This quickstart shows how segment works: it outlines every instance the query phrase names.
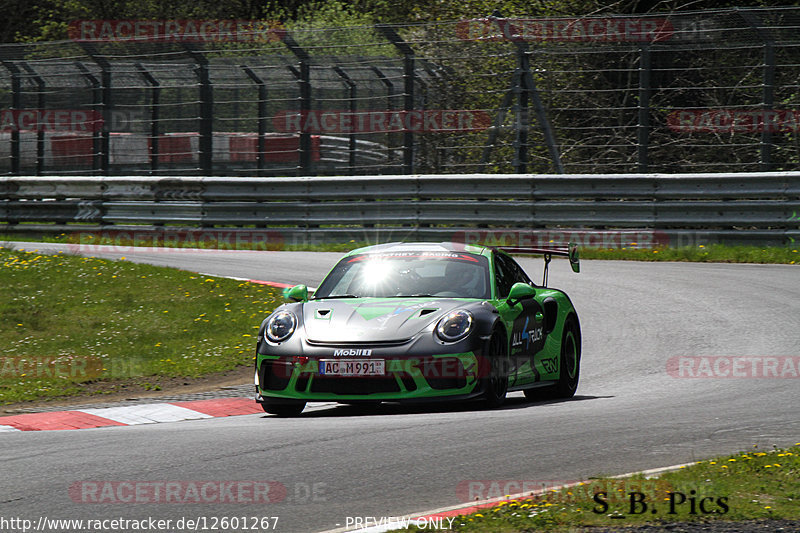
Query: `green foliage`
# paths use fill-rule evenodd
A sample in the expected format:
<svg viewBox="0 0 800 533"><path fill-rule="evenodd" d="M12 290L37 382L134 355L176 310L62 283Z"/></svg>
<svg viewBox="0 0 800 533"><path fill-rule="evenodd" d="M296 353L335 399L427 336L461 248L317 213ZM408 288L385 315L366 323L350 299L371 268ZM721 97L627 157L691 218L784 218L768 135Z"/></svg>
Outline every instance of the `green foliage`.
<svg viewBox="0 0 800 533"><path fill-rule="evenodd" d="M711 0L689 3L674 0L660 1L620 0L613 2L602 2L598 0L561 0L533 3L527 0L407 0L401 3L390 0L356 0L349 2L338 0L229 0L222 2L215 0L194 0L190 2L164 2L157 0L44 0L39 2L17 2L17 9L7 10L5 22L0 25L0 42L22 42L63 40L67 38L67 27L70 21L83 19L100 20L145 19L218 19L279 20L316 28L354 26L373 23L434 22L487 16L497 11L507 17L529 16L544 17L612 13L618 14L696 10L738 6L760 6L797 5L797 1L783 0L775 1L759 0L717 1Z"/></svg>
<svg viewBox="0 0 800 533"><path fill-rule="evenodd" d="M35 251L13 251L0 248L0 271L3 281L0 306L0 404L81 393L81 383L155 376L198 376L251 364L255 337L261 321L280 301L280 293L260 285L215 278L167 268L94 258L41 254Z"/></svg>

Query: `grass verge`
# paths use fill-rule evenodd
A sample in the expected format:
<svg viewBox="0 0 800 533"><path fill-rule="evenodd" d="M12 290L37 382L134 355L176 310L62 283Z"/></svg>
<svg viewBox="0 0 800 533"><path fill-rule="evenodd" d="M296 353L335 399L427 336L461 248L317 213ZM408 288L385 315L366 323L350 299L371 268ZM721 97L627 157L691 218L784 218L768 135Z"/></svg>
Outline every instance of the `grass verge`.
<svg viewBox="0 0 800 533"><path fill-rule="evenodd" d="M796 247L777 247L737 246L717 244L705 245L693 247L678 247L674 248L664 247L649 249L624 248L614 249L581 248L580 253L582 259L631 260L644 261L715 262L722 263L797 264L800 260L800 250Z"/></svg>
<svg viewBox="0 0 800 533"><path fill-rule="evenodd" d="M800 442L792 448L762 451L755 447L749 451L702 462L648 479L641 476L626 478L598 478L561 490L551 490L539 496L506 500L471 514L456 517L452 524L454 531L474 533L514 533L545 531L556 533L590 531L608 527L616 531L625 531L624 527L681 523L697 523L713 521L800 520ZM413 525L404 531L426 531L424 527ZM484 484L481 489L492 490Z"/></svg>
<svg viewBox="0 0 800 533"><path fill-rule="evenodd" d="M707 245L676 247L638 248L633 242L631 247L611 248L602 248L580 247L581 259L701 262L749 263L776 264L800 264L800 246L768 247L764 246L711 244ZM18 240L83 245L89 251L98 246L121 246L125 247L154 246L227 250L303 251L326 252L343 252L376 243L351 241L344 243L293 245L285 244L279 241L237 242L235 238L217 239L212 237L200 239L180 238L161 240L146 236L136 239L118 236L108 237L91 233L80 233L44 235L18 234L0 234L0 240ZM225 234L224 230L218 229L210 233Z"/></svg>
<svg viewBox="0 0 800 533"><path fill-rule="evenodd" d="M261 321L281 300L280 291L256 284L206 276L169 268L60 254L50 255L0 248L0 405L39 399L70 396L85 393L87 384L152 376L196 377L252 363L254 340Z"/></svg>

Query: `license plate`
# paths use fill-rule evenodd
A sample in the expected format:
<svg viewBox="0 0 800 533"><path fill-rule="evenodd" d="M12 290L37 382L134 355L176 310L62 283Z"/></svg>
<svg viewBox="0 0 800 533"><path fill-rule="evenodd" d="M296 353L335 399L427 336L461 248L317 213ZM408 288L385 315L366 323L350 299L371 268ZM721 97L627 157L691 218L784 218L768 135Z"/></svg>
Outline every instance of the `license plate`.
<svg viewBox="0 0 800 533"><path fill-rule="evenodd" d="M327 376L381 376L385 375L385 360L380 360L336 359L338 360L319 360L319 374Z"/></svg>

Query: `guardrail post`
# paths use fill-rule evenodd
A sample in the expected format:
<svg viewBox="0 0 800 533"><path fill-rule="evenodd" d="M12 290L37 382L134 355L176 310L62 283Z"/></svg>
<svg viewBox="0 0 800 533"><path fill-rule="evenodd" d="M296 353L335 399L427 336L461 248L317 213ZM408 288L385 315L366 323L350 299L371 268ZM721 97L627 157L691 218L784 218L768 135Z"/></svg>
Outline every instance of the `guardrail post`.
<svg viewBox="0 0 800 533"><path fill-rule="evenodd" d="M311 109L310 56L293 38L287 31L281 34L282 41L298 59L298 69L291 68L297 78L300 92L299 98L299 102L301 117L301 125L305 123ZM299 143L300 155L300 173L307 175L311 175L312 171L312 145L311 138L312 132L306 131L306 128L301 128Z"/></svg>
<svg viewBox="0 0 800 533"><path fill-rule="evenodd" d="M149 148L150 170L151 175L156 174L159 169L159 134L159 126L160 84L141 63L136 63L136 67L148 84L152 86L151 93L150 120L150 139Z"/></svg>
<svg viewBox="0 0 800 533"><path fill-rule="evenodd" d="M247 75L258 87L257 120L257 165L258 175L262 176L265 162L265 138L266 132L267 98L268 94L267 91L266 82L261 78L247 65L241 65L241 67Z"/></svg>
<svg viewBox="0 0 800 533"><path fill-rule="evenodd" d="M638 168L638 173L647 173L649 164L648 152L649 148L650 122L651 69L651 52L648 44L644 44L640 48L639 75L638 129L637 134Z"/></svg>
<svg viewBox="0 0 800 533"><path fill-rule="evenodd" d="M21 85L20 70L13 62L3 60L2 64L11 73L11 90L12 96L11 109L15 111L21 109ZM20 153L20 132L16 127L11 130L10 146L11 168L11 174L16 175L20 175L20 164L21 160Z"/></svg>
<svg viewBox="0 0 800 533"><path fill-rule="evenodd" d="M414 100L415 92L414 88L415 76L415 54L411 46L402 39L391 26L383 24L379 24L375 26L398 50L403 55L404 61L404 111L407 113L414 110ZM414 131L406 130L403 137L403 161L404 174L413 174L414 170Z"/></svg>

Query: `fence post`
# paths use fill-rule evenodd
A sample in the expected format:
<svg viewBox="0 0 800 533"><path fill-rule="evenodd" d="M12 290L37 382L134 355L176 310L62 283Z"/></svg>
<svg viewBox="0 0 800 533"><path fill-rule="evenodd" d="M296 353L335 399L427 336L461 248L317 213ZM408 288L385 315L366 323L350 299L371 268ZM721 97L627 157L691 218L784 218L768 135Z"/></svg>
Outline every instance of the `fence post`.
<svg viewBox="0 0 800 533"><path fill-rule="evenodd" d="M649 164L648 152L649 148L650 120L651 69L651 52L648 44L644 44L640 48L639 75L638 129L637 133L638 167L638 173L647 173Z"/></svg>
<svg viewBox="0 0 800 533"><path fill-rule="evenodd" d="M512 87L506 92L487 136L487 142L483 148L481 158L478 166L479 172L484 172L493 148L494 148L501 127L505 119L507 112L511 105L513 96L515 89L521 82L521 74L518 69L515 69L512 82Z"/></svg>
<svg viewBox="0 0 800 533"><path fill-rule="evenodd" d="M387 88L387 109L392 110L392 100L395 95L394 85L390 79L376 66L372 65L369 68L376 76ZM394 162L394 150L389 149L388 156L388 160L393 166ZM387 139L390 139L390 134L387 132ZM390 148L388 140L386 148Z"/></svg>
<svg viewBox="0 0 800 533"><path fill-rule="evenodd" d="M514 157L514 168L516 173L523 174L527 172L528 168L529 146L528 146L530 118L529 115L529 90L525 74L530 74L530 66L527 54L526 45L518 43L516 44L517 68L521 74L520 83L517 87L517 100L515 106L515 138L513 143L515 156Z"/></svg>
<svg viewBox="0 0 800 533"><path fill-rule="evenodd" d="M11 109L17 112L21 107L21 85L20 70L13 62L3 60L2 64L11 73L11 88L12 96ZM11 131L10 147L11 167L11 174L16 175L20 175L20 165L21 161L20 146L20 134L19 129L15 127Z"/></svg>
<svg viewBox="0 0 800 533"><path fill-rule="evenodd" d="M199 152L199 164L202 175L213 175L213 114L214 108L213 89L210 78L209 63L206 55L192 43L182 43L185 49L196 64L196 69L199 85L199 103L200 107L199 140L198 146Z"/></svg>
<svg viewBox="0 0 800 533"><path fill-rule="evenodd" d="M298 59L298 69L290 68L297 78L300 92L299 100L301 119L301 125L305 124L311 109L310 56L293 38L288 32L282 32L281 37L282 41ZM299 141L300 156L299 169L302 175L312 175L312 152L311 133L301 126Z"/></svg>
<svg viewBox="0 0 800 533"><path fill-rule="evenodd" d="M102 106L103 91L101 91L101 83L86 67L83 63L76 61L75 64L77 69L81 71L84 76L89 82L93 89L93 106L95 109ZM96 129L92 133L92 165L93 171L97 171L102 170L102 161L101 157L102 147L102 140ZM105 122L103 127L106 127Z"/></svg>
<svg viewBox="0 0 800 533"><path fill-rule="evenodd" d="M738 9L734 9L755 32L764 44L764 68L762 81L763 85L762 100L762 106L765 111L772 111L774 107L775 63L775 40L770 30L762 25L760 20L751 12ZM772 151L772 133L766 125L766 121L762 119L762 125L760 155L760 171L771 171L772 163L771 159Z"/></svg>
<svg viewBox="0 0 800 533"><path fill-rule="evenodd" d="M241 67L247 75L258 87L258 98L257 111L258 115L257 122L257 129L258 133L257 142L257 175L262 176L265 162L265 146L267 103L267 89L265 81L260 77L247 65L241 65Z"/></svg>
<svg viewBox="0 0 800 533"><path fill-rule="evenodd" d="M151 175L156 174L159 169L159 124L160 84L144 66L140 63L136 63L137 68L146 81L152 88L151 96L150 125L150 142L149 146L150 170Z"/></svg>
<svg viewBox="0 0 800 533"><path fill-rule="evenodd" d="M100 96L100 105L103 122L100 137L99 157L99 160L96 165L105 175L109 175L110 163L110 131L111 117L110 112L112 103L111 78L111 65L105 58L101 56L93 44L86 42L79 42L80 45L91 59L98 65L101 71L101 79L99 84Z"/></svg>
<svg viewBox="0 0 800 533"><path fill-rule="evenodd" d="M402 39L391 26L383 24L379 24L375 26L398 50L403 55L404 61L404 72L403 76L404 84L404 110L407 114L414 110L414 100L415 92L414 88L415 76L415 54L411 46ZM405 174L413 174L414 170L414 133L407 128L403 137L403 158L404 162L403 165Z"/></svg>
<svg viewBox="0 0 800 533"><path fill-rule="evenodd" d="M44 109L46 104L45 87L46 85L44 79L36 73L30 65L22 62L22 66L35 82L37 85L37 108ZM42 175L44 168L45 144L45 133L40 127L37 133L36 154L36 166L35 175L38 176Z"/></svg>
<svg viewBox="0 0 800 533"><path fill-rule="evenodd" d="M357 104L356 100L357 92L357 85L345 72L340 66L334 66L333 68L334 72L341 77L348 90L348 95L349 111L353 117L357 111ZM355 173L356 157L356 136L354 132L351 132L348 139L348 163L351 175Z"/></svg>
<svg viewBox="0 0 800 533"><path fill-rule="evenodd" d="M529 92L532 99L538 122L543 134L554 167L555 173L562 174L565 172L560 158L559 150L552 127L548 119L546 109L542 100L531 71L530 62L528 58L524 64L525 68L522 72L522 79L527 92ZM530 52L526 51L525 54L526 58L529 56Z"/></svg>
<svg viewBox="0 0 800 533"><path fill-rule="evenodd" d="M764 54L765 60L764 83L764 108L771 111L774 107L775 61L775 49L773 40L765 41L765 47ZM772 162L771 158L772 152L772 132L765 127L762 133L761 162L761 171L770 171L772 168Z"/></svg>
<svg viewBox="0 0 800 533"><path fill-rule="evenodd" d="M553 163L556 173L564 173L557 144L543 103L531 71L529 55L526 44L522 42L517 29L496 9L488 19L498 26L504 38L516 43L517 63L517 68L514 75L514 81L518 80L519 84L514 84L511 90L518 93L518 104L519 108L516 119L515 156L514 166L520 174L527 171L528 155L528 130L529 126L528 109L528 97L533 101L535 112ZM488 152L484 151L484 157L488 158ZM523 117L525 124L523 129L522 122ZM486 164L483 159L482 165Z"/></svg>

